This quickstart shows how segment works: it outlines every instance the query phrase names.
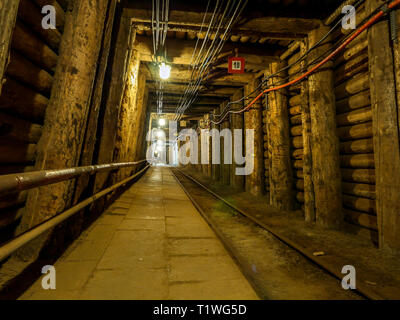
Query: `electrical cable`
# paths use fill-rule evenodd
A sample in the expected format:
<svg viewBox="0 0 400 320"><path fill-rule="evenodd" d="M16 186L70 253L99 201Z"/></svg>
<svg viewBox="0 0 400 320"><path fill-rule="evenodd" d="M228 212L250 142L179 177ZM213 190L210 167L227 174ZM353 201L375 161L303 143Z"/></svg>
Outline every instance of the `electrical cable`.
<svg viewBox="0 0 400 320"><path fill-rule="evenodd" d="M290 86L306 78L317 70L329 61L334 57L363 32L373 25L379 20L386 14L381 8L380 11L377 13L358 29L349 36L343 43L324 59L316 65L306 72L297 78L284 84L274 87L263 90L252 102L242 109L237 111L230 111L226 113L224 117L217 122L211 122L214 124L220 124L226 117L230 113L235 114L242 113L250 109L262 96L264 94L282 89ZM388 10L392 10L396 7L400 5L400 0L395 0L388 5Z"/></svg>
<svg viewBox="0 0 400 320"><path fill-rule="evenodd" d="M240 99L235 101L229 102L219 114L212 115L214 119L219 118L225 113L227 109L229 109L231 105L238 104L254 94L256 92L267 82L269 78L276 76L281 73L289 69L296 64L301 62L308 56L311 51L315 49L332 34L335 29L340 25L342 21L340 19L323 37L310 48L301 56L296 60L290 64L279 70L262 81L259 84L254 90L245 96ZM354 5L357 9L365 0L360 0Z"/></svg>

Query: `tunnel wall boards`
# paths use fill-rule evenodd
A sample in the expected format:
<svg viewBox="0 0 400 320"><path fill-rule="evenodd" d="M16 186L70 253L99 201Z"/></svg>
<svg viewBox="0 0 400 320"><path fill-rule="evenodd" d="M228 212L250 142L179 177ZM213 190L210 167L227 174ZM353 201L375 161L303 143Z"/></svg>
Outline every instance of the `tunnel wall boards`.
<svg viewBox="0 0 400 320"><path fill-rule="evenodd" d="M144 70L136 70L134 77L127 77L129 65L120 62L122 74L117 76L112 72L116 56L130 58L134 48L134 37L129 18L125 18L123 8L114 0L100 0L93 9L89 1L71 2L67 11L66 1L52 1L56 9L57 29L41 29L43 0L22 0L19 6L10 44L10 60L3 78L3 85L0 97L0 140L0 174L7 174L46 169L56 169L117 161L135 161L143 158L145 147L144 136L147 125L138 125L148 118L146 78ZM108 176L104 179L98 174L93 176L82 176L76 179L5 197L0 199L0 242L5 241L79 202L112 183ZM18 252L16 256L26 259L34 258L44 247L47 254L55 256L64 249L67 243L77 237L104 208L107 203L99 200L92 208L78 213L57 230L56 235L49 233ZM135 101L129 102L133 108L123 107L125 111L135 111L128 114L119 112L123 90L119 94L109 88L121 88L133 78L136 82ZM121 124L118 134L121 144L113 145L118 131L105 129L110 116L109 95L118 106L114 125ZM110 176L116 182L129 174L132 170L126 169ZM122 23L126 42L117 36Z"/></svg>
<svg viewBox="0 0 400 320"><path fill-rule="evenodd" d="M32 171L35 165L37 154L37 144L42 135L44 120L53 84L59 53L59 49L64 27L66 5L62 7L55 2L57 9L57 28L52 30L45 30L41 28L41 12L40 1L24 0L18 5L18 1L7 1L8 4L17 5L18 9L16 22L12 27L12 37L10 42L9 63L5 71L0 99L1 142L0 147L0 174L7 174ZM0 240L6 240L12 235L22 216L28 192L24 191L18 194L0 199ZM8 12L8 18L12 19L12 13ZM1 17L1 22L6 21Z"/></svg>

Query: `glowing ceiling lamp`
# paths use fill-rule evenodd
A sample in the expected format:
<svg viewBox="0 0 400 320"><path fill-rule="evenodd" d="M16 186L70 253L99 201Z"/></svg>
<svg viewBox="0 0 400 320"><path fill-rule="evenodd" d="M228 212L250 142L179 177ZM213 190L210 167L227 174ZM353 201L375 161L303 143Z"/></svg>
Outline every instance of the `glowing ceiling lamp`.
<svg viewBox="0 0 400 320"><path fill-rule="evenodd" d="M160 118L158 122L160 126L164 126L166 124L166 120L162 118Z"/></svg>
<svg viewBox="0 0 400 320"><path fill-rule="evenodd" d="M160 78L164 80L168 79L170 76L171 70L171 66L167 65L163 62L159 67Z"/></svg>

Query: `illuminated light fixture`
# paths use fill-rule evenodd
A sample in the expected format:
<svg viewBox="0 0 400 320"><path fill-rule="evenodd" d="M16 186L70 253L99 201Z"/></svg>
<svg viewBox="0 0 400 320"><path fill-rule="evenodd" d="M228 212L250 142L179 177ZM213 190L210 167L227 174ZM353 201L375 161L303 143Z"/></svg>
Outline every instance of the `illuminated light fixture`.
<svg viewBox="0 0 400 320"><path fill-rule="evenodd" d="M160 118L158 122L160 126L164 126L166 123L165 119L161 118Z"/></svg>
<svg viewBox="0 0 400 320"><path fill-rule="evenodd" d="M157 139L158 138L162 138L163 136L163 131L162 130L158 130L156 134Z"/></svg>
<svg viewBox="0 0 400 320"><path fill-rule="evenodd" d="M156 151L160 152L163 151L163 146L157 146Z"/></svg>
<svg viewBox="0 0 400 320"><path fill-rule="evenodd" d="M160 78L164 80L168 79L170 76L171 70L171 66L167 65L163 62L159 67L159 70Z"/></svg>

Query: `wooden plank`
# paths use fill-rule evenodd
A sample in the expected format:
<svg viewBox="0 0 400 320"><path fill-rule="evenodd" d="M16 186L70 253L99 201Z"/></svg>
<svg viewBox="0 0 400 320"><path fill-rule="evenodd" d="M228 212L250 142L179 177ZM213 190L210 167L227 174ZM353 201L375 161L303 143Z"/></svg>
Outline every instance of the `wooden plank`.
<svg viewBox="0 0 400 320"><path fill-rule="evenodd" d="M6 1L1 3L0 10L0 31L1 29L0 38L0 95L2 90L3 80L4 75L7 68L9 57L9 53L14 27L16 20L18 9L19 4L19 0L13 1Z"/></svg>
<svg viewBox="0 0 400 320"><path fill-rule="evenodd" d="M312 163L313 167L312 172L315 196L316 222L319 226L330 228L338 228L341 224L343 220L342 209L341 177L339 159L339 140L336 134L336 113L333 78L332 64L328 63L323 69L314 74L309 77L309 90L311 125L311 133ZM311 31L308 38L310 47L324 36L330 28L324 27ZM329 37L325 43L314 50L309 58L311 62L316 57L330 48Z"/></svg>
<svg viewBox="0 0 400 320"><path fill-rule="evenodd" d="M389 249L400 250L400 238L398 234L400 227L400 157L399 134L398 111L396 103L395 78L393 71L393 58L390 40L389 28L387 21L383 20L371 27L368 32L368 44L370 68L370 77L371 103L373 119L373 134L375 154L376 185L379 238L380 248ZM367 12L371 12L381 5L380 0L367 0L366 5Z"/></svg>
<svg viewBox="0 0 400 320"><path fill-rule="evenodd" d="M93 89L87 123L86 131L79 163L81 167L93 164L94 153L95 151L98 128L98 122L103 94L104 81L109 57L111 42L111 38L115 14L116 4L116 0L109 1L109 7L107 13L107 17L104 26L104 31L101 48L99 55L99 62ZM88 196L92 193L93 187L89 182L94 178L84 175L77 178L74 193L74 198L73 203L75 204ZM70 229L73 239L81 232L84 221L84 211L77 214L70 225Z"/></svg>
<svg viewBox="0 0 400 320"><path fill-rule="evenodd" d="M245 177L245 187L247 191L254 195L262 195L264 191L264 181L263 177L264 173L263 158L263 147L262 143L263 139L262 124L262 106L260 102L256 102L253 107L244 113L244 121L245 137L247 140L247 129L254 130L254 139L252 148L249 149L245 148L246 158L246 164L252 159L254 164L253 171ZM244 95L247 96L256 89L259 83L259 79L254 79L244 87Z"/></svg>
<svg viewBox="0 0 400 320"><path fill-rule="evenodd" d="M234 153L236 148L232 147L232 158L231 173L230 182L231 186L241 191L244 187L244 175L236 175L236 168L242 167L236 164ZM234 129L242 131L241 132L242 146L243 146L243 129L244 123L243 114L231 114L231 128L233 139L232 138L233 143L232 146L236 146L235 145ZM238 101L243 98L243 89L237 89L232 97L232 101ZM235 111L243 108L243 102L240 102L233 105L232 107ZM243 147L242 149L243 152Z"/></svg>
<svg viewBox="0 0 400 320"><path fill-rule="evenodd" d="M312 141L311 118L309 99L309 86L308 81L303 81L301 85L301 109L302 129L303 149L303 153L302 157L303 161L304 197L304 209L306 222L312 223L316 221L315 201L314 184L312 174L313 169L312 154ZM308 44L306 39L301 43L300 52L303 56L307 52ZM303 60L301 63L301 70L305 71L307 68L307 60Z"/></svg>
<svg viewBox="0 0 400 320"><path fill-rule="evenodd" d="M118 18L114 25L112 49L110 55L111 55L108 67L109 76L106 80L104 87L107 93L105 102L104 113L99 121L101 122L102 130L100 135L100 139L98 155L96 159L97 163L110 163L113 158L116 135L117 133L118 119L125 87L127 74L126 69L128 65L129 53L131 34L131 27L130 20L123 16L122 10L118 10ZM106 186L110 173L101 173L96 175L95 187L94 192L102 189Z"/></svg>
<svg viewBox="0 0 400 320"><path fill-rule="evenodd" d="M36 170L74 167L79 164L80 152L82 146L96 69L92 67L97 63L103 31L104 21L109 0L99 0L94 8L90 0L83 0L73 6L72 10L68 11L64 33L60 49L59 62L57 66L51 95L41 138L37 147L37 156L35 166ZM61 212L71 205L73 195L71 191L74 182L70 180L53 185L37 188L30 191L26 207L26 213L23 217L18 231L22 232ZM18 255L25 258L35 258L50 238L52 232L50 231L33 241L19 251ZM63 232L57 230L58 241L62 241ZM61 247L60 242L57 247Z"/></svg>
<svg viewBox="0 0 400 320"><path fill-rule="evenodd" d="M269 103L268 108L268 126L269 146L270 166L269 170L270 192L270 205L281 210L292 210L294 206L293 179L290 150L290 139L288 109L288 100L285 95L286 91L271 92L268 96ZM269 74L273 74L287 65L287 63L283 61L279 63L272 63L269 67ZM282 81L287 73L280 73L280 77L275 77L269 80L269 85L271 86Z"/></svg>

